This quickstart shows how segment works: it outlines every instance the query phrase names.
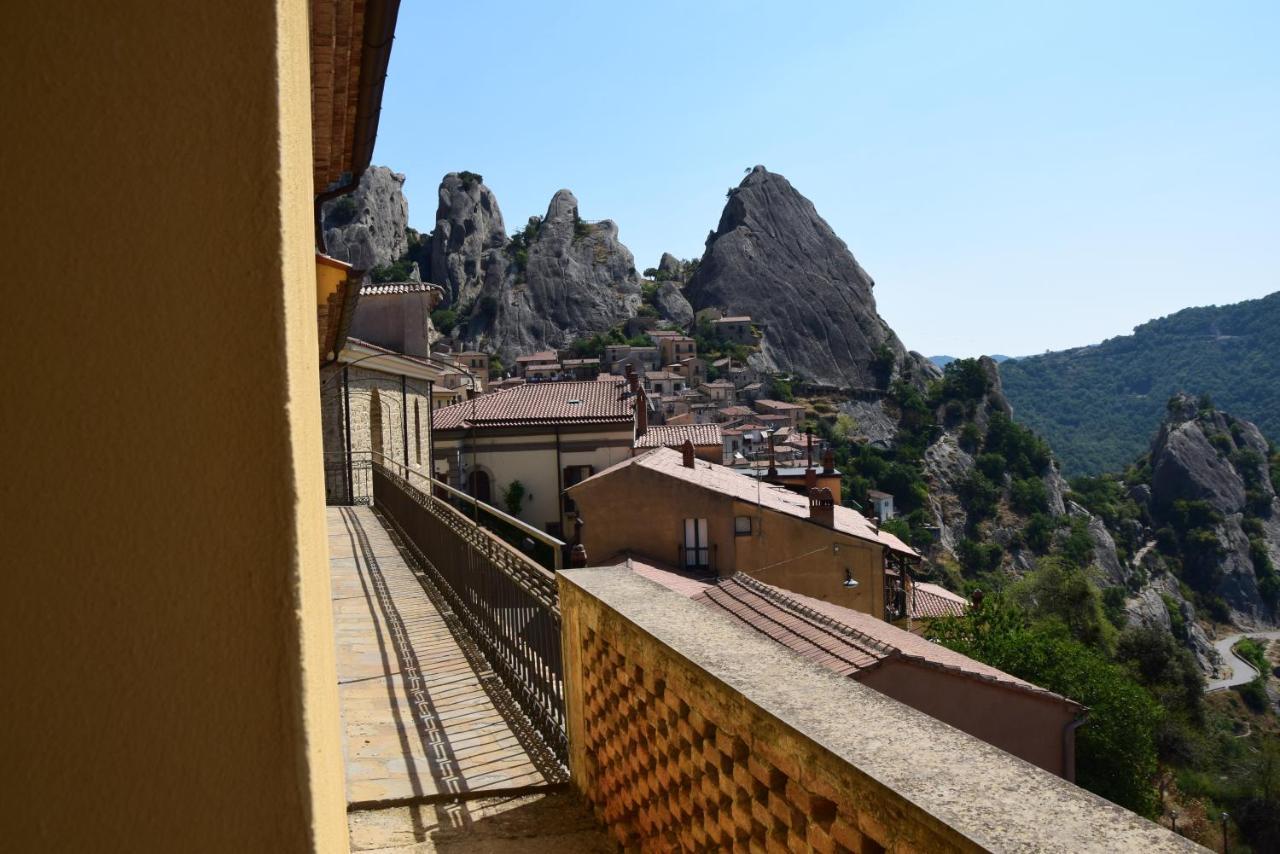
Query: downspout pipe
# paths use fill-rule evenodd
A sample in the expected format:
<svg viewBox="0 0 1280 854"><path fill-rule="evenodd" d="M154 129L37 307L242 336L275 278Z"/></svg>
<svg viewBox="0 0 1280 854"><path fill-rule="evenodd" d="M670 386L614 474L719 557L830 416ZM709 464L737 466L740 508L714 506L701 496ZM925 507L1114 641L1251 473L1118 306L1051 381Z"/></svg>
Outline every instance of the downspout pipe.
<svg viewBox="0 0 1280 854"><path fill-rule="evenodd" d="M402 419L402 431L403 463L407 471L409 467L407 417L408 413L407 404L407 377L401 373Z"/></svg>
<svg viewBox="0 0 1280 854"><path fill-rule="evenodd" d="M1065 725L1063 731L1063 777L1069 782L1074 783L1076 778L1075 744L1075 732L1088 721L1088 714L1087 710Z"/></svg>

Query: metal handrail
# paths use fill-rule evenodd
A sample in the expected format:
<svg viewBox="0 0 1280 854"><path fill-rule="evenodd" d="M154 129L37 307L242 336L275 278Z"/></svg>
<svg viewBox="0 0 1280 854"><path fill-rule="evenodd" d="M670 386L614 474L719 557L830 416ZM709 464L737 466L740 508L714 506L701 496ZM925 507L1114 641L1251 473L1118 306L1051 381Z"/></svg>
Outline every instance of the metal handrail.
<svg viewBox="0 0 1280 854"><path fill-rule="evenodd" d="M535 527L440 480L413 470L387 455L370 450L364 453L379 457L384 464L388 463L408 475L414 476L472 505L477 511L481 510L516 528L530 537L551 547L553 552L554 568L558 570L563 568L564 549L566 542L542 531ZM412 480L406 479L412 486Z"/></svg>

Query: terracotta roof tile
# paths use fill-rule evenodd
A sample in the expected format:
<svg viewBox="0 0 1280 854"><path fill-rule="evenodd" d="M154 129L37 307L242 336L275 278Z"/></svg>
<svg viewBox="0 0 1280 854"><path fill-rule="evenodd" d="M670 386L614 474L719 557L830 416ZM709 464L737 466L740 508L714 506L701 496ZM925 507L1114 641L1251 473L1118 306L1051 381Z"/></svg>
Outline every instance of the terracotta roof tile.
<svg viewBox="0 0 1280 854"><path fill-rule="evenodd" d="M909 600L909 610L913 618L924 619L946 616L961 616L969 609L969 603L965 598L938 585L928 583L916 582L912 584Z"/></svg>
<svg viewBox="0 0 1280 854"><path fill-rule="evenodd" d="M686 440L691 440L694 446L712 446L721 447L723 442L720 426L715 424L689 424L685 425L661 425L649 427L644 435L637 437L633 447L640 448L680 448Z"/></svg>
<svg viewBox="0 0 1280 854"><path fill-rule="evenodd" d="M475 427L494 427L567 423L629 423L633 420L634 398L629 393L625 382L580 381L527 383L438 409L433 416L433 428L441 430Z"/></svg>
<svg viewBox="0 0 1280 854"><path fill-rule="evenodd" d="M801 410L805 408L804 406L792 403L768 399L758 399L756 402L757 406L764 406L772 409L785 410Z"/></svg>
<svg viewBox="0 0 1280 854"><path fill-rule="evenodd" d="M391 283L371 283L362 285L360 289L360 296L372 296L413 293L423 293L442 290L439 286L428 283L418 282L395 282Z"/></svg>

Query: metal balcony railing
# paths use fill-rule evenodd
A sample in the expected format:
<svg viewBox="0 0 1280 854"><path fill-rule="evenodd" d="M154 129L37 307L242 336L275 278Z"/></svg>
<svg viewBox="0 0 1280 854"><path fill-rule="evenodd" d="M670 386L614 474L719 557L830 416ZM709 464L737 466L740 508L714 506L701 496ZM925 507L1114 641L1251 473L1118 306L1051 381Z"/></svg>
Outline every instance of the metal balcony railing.
<svg viewBox="0 0 1280 854"><path fill-rule="evenodd" d="M476 512L502 513L434 479L419 474L380 454L370 461L374 503L392 523L418 556L488 662L553 752L567 763L567 747L559 602L555 574L490 531L484 529L441 496L462 495ZM506 517L507 523L551 546L557 556L563 553L563 543L512 517ZM409 482L416 478L431 493Z"/></svg>

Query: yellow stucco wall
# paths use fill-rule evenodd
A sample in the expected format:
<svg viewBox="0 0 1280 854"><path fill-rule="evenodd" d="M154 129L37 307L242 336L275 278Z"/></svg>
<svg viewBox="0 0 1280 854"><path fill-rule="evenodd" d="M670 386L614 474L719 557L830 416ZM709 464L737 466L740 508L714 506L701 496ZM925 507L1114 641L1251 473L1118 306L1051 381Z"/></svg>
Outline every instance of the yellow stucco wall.
<svg viewBox="0 0 1280 854"><path fill-rule="evenodd" d="M316 356L307 4L301 0L232 0L209 4L53 2L14 6L0 36L7 128L3 158L10 199L2 227L15 256L6 267L8 369L3 511L5 584L0 633L6 699L0 749L9 786L0 806L6 848L17 851L343 851L347 846L323 519Z"/></svg>
<svg viewBox="0 0 1280 854"><path fill-rule="evenodd" d="M591 466L598 472L631 456L633 437L630 425L608 429L584 430L567 428L561 431L559 461L557 466L556 435L551 427L542 432L506 433L480 431L475 437L437 431L435 442L437 476L453 484L459 448L463 451L463 464L468 471L474 467L489 473L494 506L506 510L503 494L512 481L519 479L526 489L526 501L518 517L546 532L548 523L559 521L567 538L573 534L572 517L563 513L559 497L559 485L563 468L571 466Z"/></svg>

